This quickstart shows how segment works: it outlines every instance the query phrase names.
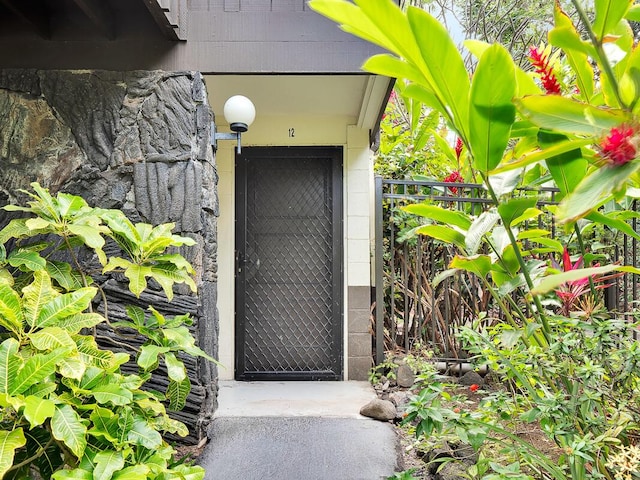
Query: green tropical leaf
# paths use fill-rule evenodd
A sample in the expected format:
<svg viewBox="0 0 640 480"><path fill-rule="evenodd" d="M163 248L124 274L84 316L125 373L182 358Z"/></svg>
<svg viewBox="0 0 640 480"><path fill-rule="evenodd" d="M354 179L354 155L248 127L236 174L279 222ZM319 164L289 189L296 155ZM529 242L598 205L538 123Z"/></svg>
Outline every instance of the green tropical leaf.
<svg viewBox="0 0 640 480"><path fill-rule="evenodd" d="M540 244L546 247L548 247L542 251L546 252L551 251L559 253L562 253L564 249L563 243L555 239L542 237L538 237L536 238L532 238L528 241ZM533 249L533 251L537 251L539 249Z"/></svg>
<svg viewBox="0 0 640 480"><path fill-rule="evenodd" d="M182 327L166 328L162 329L162 333L170 346L176 347L192 356L204 358L212 362L217 363L217 361L195 345L195 340L188 328L181 326Z"/></svg>
<svg viewBox="0 0 640 480"><path fill-rule="evenodd" d="M24 319L22 308L22 301L18 293L13 290L9 285L0 283L0 325L8 330L18 334L22 332Z"/></svg>
<svg viewBox="0 0 640 480"><path fill-rule="evenodd" d="M640 167L640 161L633 161L620 166L600 168L583 179L574 190L562 200L556 212L558 219L565 222L574 220L583 216L602 204L611 196L611 192L615 192L623 187L625 183Z"/></svg>
<svg viewBox="0 0 640 480"><path fill-rule="evenodd" d="M581 179L587 174L588 162L582 155L580 149L576 149L546 158L546 164L556 184L563 196L574 190ZM565 136L541 130L538 135L538 139L543 147L558 142L566 140Z"/></svg>
<svg viewBox="0 0 640 480"><path fill-rule="evenodd" d="M412 65L403 60L389 54L379 54L373 56L366 60L361 69L369 72L394 78L403 78L415 82L423 83L425 80L422 74Z"/></svg>
<svg viewBox="0 0 640 480"><path fill-rule="evenodd" d="M0 232L0 243L2 244L6 243L9 239L14 238L22 238L30 235L31 233L30 229L26 225L27 219L20 218L22 219L14 219L9 222ZM2 209L7 210L7 205Z"/></svg>
<svg viewBox="0 0 640 480"><path fill-rule="evenodd" d="M149 466L143 465L136 465L134 466L128 467L114 474L111 480L142 480L147 479L150 472Z"/></svg>
<svg viewBox="0 0 640 480"><path fill-rule="evenodd" d="M595 19L592 27L594 32L599 40L604 39L606 35L611 33L618 25L620 21L624 18L633 2L633 0L595 0L594 4L595 8Z"/></svg>
<svg viewBox="0 0 640 480"><path fill-rule="evenodd" d="M117 406L126 405L132 403L133 399L133 395L131 391L118 385L110 384L96 386L96 387L91 390L91 393L99 404L105 404L110 403Z"/></svg>
<svg viewBox="0 0 640 480"><path fill-rule="evenodd" d="M609 215L603 214L597 211L595 211L585 216L585 218L599 224L605 225L613 229L621 232L628 236L632 237L640 241L640 234L633 229L628 223L623 220L613 217Z"/></svg>
<svg viewBox="0 0 640 480"><path fill-rule="evenodd" d="M95 456L94 461L96 465L93 474L93 480L110 480L116 472L121 471L125 464L122 452L118 451L118 452L111 450L105 450L100 452Z"/></svg>
<svg viewBox="0 0 640 480"><path fill-rule="evenodd" d="M55 322L56 326L64 330L70 334L78 334L82 329L91 328L105 321L105 319L101 314L95 313L79 313L64 318Z"/></svg>
<svg viewBox="0 0 640 480"><path fill-rule="evenodd" d="M416 233L428 236L447 243L455 245L464 251L465 245L465 236L460 232L449 227L438 225L428 225L420 227L416 231Z"/></svg>
<svg viewBox="0 0 640 480"><path fill-rule="evenodd" d="M68 291L81 288L83 286L81 277L79 273L73 270L69 264L64 262L48 261L46 266L46 270L50 277L56 280L57 283L64 289Z"/></svg>
<svg viewBox="0 0 640 480"><path fill-rule="evenodd" d="M62 192L57 194L56 198L58 205L58 210L62 217L72 217L90 209L86 201L82 197Z"/></svg>
<svg viewBox="0 0 640 480"><path fill-rule="evenodd" d="M167 347L155 345L143 345L140 349L140 354L138 355L137 362L140 367L145 371L151 370L157 367L158 361L158 355L163 354L170 351L170 347Z"/></svg>
<svg viewBox="0 0 640 480"><path fill-rule="evenodd" d="M55 325L58 321L81 312L89 307L91 301L97 293L97 289L93 287L85 287L74 291L57 296L49 300L42 306L35 323L35 327L43 328L48 326Z"/></svg>
<svg viewBox="0 0 640 480"><path fill-rule="evenodd" d="M178 382L182 382L187 376L185 367L183 362L177 358L174 353L169 352L164 354L164 359L167 369L168 377L172 380Z"/></svg>
<svg viewBox="0 0 640 480"><path fill-rule="evenodd" d="M121 246L123 247L122 240L118 235L122 236L128 242L134 245L141 243L141 238L133 223L119 210L106 210L102 212L101 217L112 231L119 234L111 237ZM126 244L123 246L128 247L130 245Z"/></svg>
<svg viewBox="0 0 640 480"><path fill-rule="evenodd" d="M31 326L35 326L38 317L41 309L44 304L59 294L52 287L50 278L44 270L34 272L33 279L31 284L23 288L23 307L26 321Z"/></svg>
<svg viewBox="0 0 640 480"><path fill-rule="evenodd" d="M90 366L86 368L78 387L84 390L90 390L99 384L108 383L108 377L104 369L94 366Z"/></svg>
<svg viewBox="0 0 640 480"><path fill-rule="evenodd" d="M507 202L501 203L498 207L498 212L505 226L510 227L514 221L528 210L535 207L537 201L537 197L532 196L530 197L511 198Z"/></svg>
<svg viewBox="0 0 640 480"><path fill-rule="evenodd" d="M547 237L551 235L551 233L549 230L539 229L527 229L529 230L524 230L518 233L517 238L519 240L523 240L542 237Z"/></svg>
<svg viewBox="0 0 640 480"><path fill-rule="evenodd" d="M430 82L425 86L432 90L440 100L442 105L440 110L444 117L449 119L462 138L469 138L469 107L468 96L470 89L469 75L465 66L464 61L450 35L441 23L427 12L419 8L410 7L407 12L407 18L421 54L421 58L415 60L410 57L404 57L414 64ZM388 2L366 2L371 4Z"/></svg>
<svg viewBox="0 0 640 480"><path fill-rule="evenodd" d="M26 191L22 191L35 199L30 204L33 212L40 216L56 221L59 221L60 218L56 202L47 189L42 187L38 182L31 182L31 186L35 193L36 194Z"/></svg>
<svg viewBox="0 0 640 480"><path fill-rule="evenodd" d="M129 290L137 297L146 289L147 285L146 277L152 276L152 270L150 266L145 266L130 264L125 270L124 274L129 280Z"/></svg>
<svg viewBox="0 0 640 480"><path fill-rule="evenodd" d="M170 402L169 408L175 411L179 411L183 409L186 403L187 397L191 389L191 384L188 376L183 381L179 382L172 380L170 380L167 388L166 395Z"/></svg>
<svg viewBox="0 0 640 480"><path fill-rule="evenodd" d="M160 263L151 267L151 277L161 285L166 296L170 302L173 298L173 285L176 283L187 283L193 292L198 291L195 283L188 273L183 270L177 268L174 264L168 263Z"/></svg>
<svg viewBox="0 0 640 480"><path fill-rule="evenodd" d="M424 203L420 204L414 204L401 207L402 210L407 212L440 222L459 227L464 230L468 230L471 225L472 221L465 213L443 208L438 206Z"/></svg>
<svg viewBox="0 0 640 480"><path fill-rule="evenodd" d="M92 437L103 438L108 442L113 443L117 442L121 443L116 432L120 430L118 423L119 417L115 415L111 409L98 406L93 409L90 415L90 417L93 427L88 432Z"/></svg>
<svg viewBox="0 0 640 480"><path fill-rule="evenodd" d="M46 260L43 258L36 252L25 250L15 250L9 254L8 261L11 266L32 271L44 270L46 266Z"/></svg>
<svg viewBox="0 0 640 480"><path fill-rule="evenodd" d="M90 336L76 336L75 339L80 356L87 365L108 369L114 364L115 356L112 351L100 349L97 345L94 338Z"/></svg>
<svg viewBox="0 0 640 480"><path fill-rule="evenodd" d="M82 359L79 355L67 357L61 360L58 365L58 371L63 377L72 379L80 381L83 377L87 367L86 363Z"/></svg>
<svg viewBox="0 0 640 480"><path fill-rule="evenodd" d="M531 293L535 295L547 293L568 282L573 281L580 280L591 276L604 274L621 268L612 264L599 267L592 267L579 269L575 269L559 273L546 276L534 288Z"/></svg>
<svg viewBox="0 0 640 480"><path fill-rule="evenodd" d="M551 44L560 48L562 48L573 71L576 75L576 82L581 95L586 101L590 101L593 95L594 89L594 74L593 69L589 61L589 57L596 58L595 49L590 42L583 41L574 26L572 21L568 15L556 4L554 11L555 26L549 33L548 37Z"/></svg>
<svg viewBox="0 0 640 480"><path fill-rule="evenodd" d="M23 393L27 396L32 395L41 398L48 397L51 393L55 392L57 388L57 384L52 381L48 379L46 381L40 382L32 386Z"/></svg>
<svg viewBox="0 0 640 480"><path fill-rule="evenodd" d="M433 91L421 84L410 84L404 89L404 93L407 97L419 102L424 105L438 111L438 113L442 111L443 107L440 100L436 96Z"/></svg>
<svg viewBox="0 0 640 480"><path fill-rule="evenodd" d="M145 314L142 308L136 306L128 305L126 308L126 312L129 317L133 321L135 325L139 327L145 325Z"/></svg>
<svg viewBox="0 0 640 480"><path fill-rule="evenodd" d="M125 407L121 412L117 420L119 442L123 444L128 441L128 436L130 431L133 427L134 421L134 417L132 409L129 407Z"/></svg>
<svg viewBox="0 0 640 480"><path fill-rule="evenodd" d="M56 224L43 218L38 217L34 218L27 219L25 223L26 227L30 230L32 235L36 231L55 230Z"/></svg>
<svg viewBox="0 0 640 480"><path fill-rule="evenodd" d="M637 22L640 22L640 4L636 5L633 5L628 11L625 17L629 20Z"/></svg>
<svg viewBox="0 0 640 480"><path fill-rule="evenodd" d="M17 449L22 447L27 443L22 428L18 427L11 431L0 431L0 478L4 478L4 476L13 465L15 453Z"/></svg>
<svg viewBox="0 0 640 480"><path fill-rule="evenodd" d="M0 343L0 394L5 394L10 393L13 382L22 363L21 358L18 356L19 342L13 338L9 338Z"/></svg>
<svg viewBox="0 0 640 480"><path fill-rule="evenodd" d="M535 163L579 149L593 143L593 138L586 139L571 139L553 144L547 148L534 150L528 152L523 154L516 159L508 159L499 165L490 173L495 174L510 170L522 168Z"/></svg>
<svg viewBox="0 0 640 480"><path fill-rule="evenodd" d="M198 466L191 466L182 464L177 466L173 468L173 471L179 475L181 479L186 480L203 480L205 475L205 471L202 467Z"/></svg>
<svg viewBox="0 0 640 480"><path fill-rule="evenodd" d="M521 214L514 218L511 222L511 226L513 227L518 225L529 220L539 217L543 212L537 208L531 207L533 208L526 208Z"/></svg>
<svg viewBox="0 0 640 480"><path fill-rule="evenodd" d="M50 400L31 395L25 397L25 405L23 413L24 417L28 420L32 429L35 427L43 424L45 420L52 417L55 411L55 403Z"/></svg>
<svg viewBox="0 0 640 480"><path fill-rule="evenodd" d="M162 438L159 432L154 429L144 420L139 419L134 421L132 427L128 433L128 441L142 446L150 450L158 448L162 443Z"/></svg>
<svg viewBox="0 0 640 480"><path fill-rule="evenodd" d="M58 440L63 442L78 459L82 458L85 449L87 445L87 441L86 437L87 429L77 412L69 405L66 404L56 405L51 422L51 428L53 436Z"/></svg>
<svg viewBox="0 0 640 480"><path fill-rule="evenodd" d="M478 65L471 84L469 120L469 140L475 168L486 174L497 166L501 161L509 139L511 127L515 120L515 109L512 100L516 93L515 68L512 58L505 48L497 44L487 49L483 54Z"/></svg>
<svg viewBox="0 0 640 480"><path fill-rule="evenodd" d="M523 116L540 127L550 130L555 130L566 133L591 135L600 136L611 129L629 120L628 114L620 110L606 109L597 107L568 98L555 95L533 95L522 98L514 99L514 103Z"/></svg>
<svg viewBox="0 0 640 480"><path fill-rule="evenodd" d="M180 254L163 254L159 255L155 255L153 258L154 262L170 263L174 265L179 269L187 272L192 274L196 272L195 271L191 264Z"/></svg>
<svg viewBox="0 0 640 480"><path fill-rule="evenodd" d="M58 348L47 354L37 354L28 358L11 383L11 387L9 393L13 396L23 393L31 386L42 381L55 372L56 366L61 359L68 355L70 348Z"/></svg>
<svg viewBox="0 0 640 480"><path fill-rule="evenodd" d="M93 474L86 470L77 468L72 470L60 470L54 473L50 480L94 480Z"/></svg>
<svg viewBox="0 0 640 480"><path fill-rule="evenodd" d="M74 349L76 345L75 342L66 331L58 327L47 327L29 335L29 338L34 347L39 350L52 350L56 348L63 347L69 348L70 350Z"/></svg>
<svg viewBox="0 0 640 480"><path fill-rule="evenodd" d="M478 255L467 257L463 257L456 255L449 264L448 268L452 268L464 270L483 278L491 271L491 258L487 255Z"/></svg>

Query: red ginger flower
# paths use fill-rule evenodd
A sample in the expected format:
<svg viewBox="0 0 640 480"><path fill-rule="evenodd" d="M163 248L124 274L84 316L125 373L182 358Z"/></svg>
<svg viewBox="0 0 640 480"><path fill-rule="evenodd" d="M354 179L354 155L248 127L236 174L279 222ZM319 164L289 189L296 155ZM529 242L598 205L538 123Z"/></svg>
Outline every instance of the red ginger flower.
<svg viewBox="0 0 640 480"><path fill-rule="evenodd" d="M459 171L455 170L457 171L454 171L446 177L444 178L443 182L450 183L461 183L464 181ZM459 188L455 187L448 187L453 194L457 194Z"/></svg>
<svg viewBox="0 0 640 480"><path fill-rule="evenodd" d="M471 392L476 392L480 388L478 384L472 384L469 388Z"/></svg>
<svg viewBox="0 0 640 480"><path fill-rule="evenodd" d="M459 162L460 158L463 148L463 144L462 140L458 137L456 141L455 150L456 157Z"/></svg>
<svg viewBox="0 0 640 480"><path fill-rule="evenodd" d="M612 128L608 136L600 143L601 157L607 161L611 166L618 166L623 165L634 159L637 154L635 142L632 141L635 132L632 127L621 125L622 126Z"/></svg>
<svg viewBox="0 0 640 480"><path fill-rule="evenodd" d="M548 57L544 55L544 52L535 47L531 46L529 53L529 59L531 63L535 68L536 73L540 75L541 82L547 94L561 94L561 87L553 71L552 67L549 63Z"/></svg>

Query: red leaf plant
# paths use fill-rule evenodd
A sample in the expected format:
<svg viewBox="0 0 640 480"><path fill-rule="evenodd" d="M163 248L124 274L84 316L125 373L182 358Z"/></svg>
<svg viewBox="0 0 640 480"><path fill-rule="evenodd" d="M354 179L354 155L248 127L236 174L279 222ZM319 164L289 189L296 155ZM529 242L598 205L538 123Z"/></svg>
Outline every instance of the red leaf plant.
<svg viewBox="0 0 640 480"><path fill-rule="evenodd" d="M566 282L554 290L562 304L561 311L563 315L568 317L572 311L576 310L579 302L582 297L590 293L591 289L589 282L589 277L579 279ZM562 258L562 266L559 265L553 257L551 259L552 267L558 270L565 272L576 270L583 268L584 260L582 255L572 264L568 249L564 247ZM590 277L595 289L603 289L612 286L608 281L624 274L622 272L606 275L593 275ZM594 264L597 268L600 264Z"/></svg>

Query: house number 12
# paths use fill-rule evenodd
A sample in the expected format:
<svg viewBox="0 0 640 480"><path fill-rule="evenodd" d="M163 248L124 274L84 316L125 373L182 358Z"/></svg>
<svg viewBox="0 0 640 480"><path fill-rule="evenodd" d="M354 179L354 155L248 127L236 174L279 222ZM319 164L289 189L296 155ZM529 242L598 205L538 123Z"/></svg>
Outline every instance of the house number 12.
<svg viewBox="0 0 640 480"><path fill-rule="evenodd" d="M291 137L295 137L295 129L293 128L289 128L288 131L288 136Z"/></svg>

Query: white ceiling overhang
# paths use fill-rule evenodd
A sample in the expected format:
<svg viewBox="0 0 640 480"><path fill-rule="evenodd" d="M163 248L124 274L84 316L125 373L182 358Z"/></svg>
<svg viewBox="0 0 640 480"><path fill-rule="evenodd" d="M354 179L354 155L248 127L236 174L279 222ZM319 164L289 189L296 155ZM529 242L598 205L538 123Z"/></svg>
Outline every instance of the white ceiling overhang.
<svg viewBox="0 0 640 480"><path fill-rule="evenodd" d="M255 105L257 116L272 117L284 116L293 118L310 117L341 117L347 123L369 130L377 128L381 113L386 103L392 80L386 77L365 74L347 75L331 75L316 74L312 75L209 75L205 77L211 106L218 123L223 122L222 111L225 100L234 94L242 94L251 99Z"/></svg>

